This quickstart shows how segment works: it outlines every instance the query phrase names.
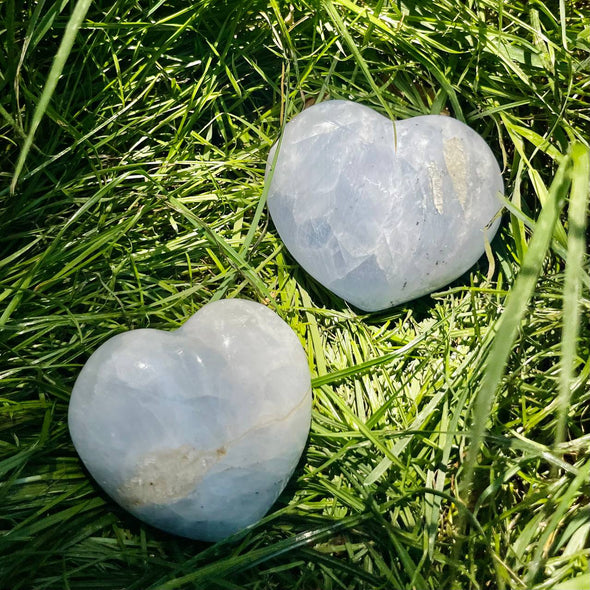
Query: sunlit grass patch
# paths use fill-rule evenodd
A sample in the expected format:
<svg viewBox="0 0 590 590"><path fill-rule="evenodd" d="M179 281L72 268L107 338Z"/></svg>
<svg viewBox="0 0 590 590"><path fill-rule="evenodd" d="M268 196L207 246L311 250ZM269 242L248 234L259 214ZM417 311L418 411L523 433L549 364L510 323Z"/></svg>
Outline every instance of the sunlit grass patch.
<svg viewBox="0 0 590 590"><path fill-rule="evenodd" d="M6 1L0 5L0 549L0 588L303 588L574 588L587 586L590 524L588 476L590 343L586 214L588 205L588 130L590 126L590 20L586 2L355 2L348 0L301 2L90 3L69 49L57 59L66 31L75 32L75 3ZM166 535L133 519L106 497L83 469L69 438L66 422L69 394L83 362L109 336L138 327L173 329L208 301L222 297L245 297L266 303L291 325L305 346L314 380L314 414L309 443L293 480L265 520L244 536L213 546ZM397 118L441 112L462 119L486 138L504 171L506 205L501 230L491 245L496 269L490 278L486 259L442 292L377 314L361 314L310 279L287 253L260 203L266 158L285 121L311 103L330 98L353 99Z"/></svg>

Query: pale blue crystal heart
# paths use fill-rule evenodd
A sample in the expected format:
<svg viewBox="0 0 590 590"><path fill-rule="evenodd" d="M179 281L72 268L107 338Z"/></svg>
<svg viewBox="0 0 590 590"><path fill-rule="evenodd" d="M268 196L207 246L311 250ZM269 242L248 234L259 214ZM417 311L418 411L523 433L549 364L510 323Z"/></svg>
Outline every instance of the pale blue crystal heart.
<svg viewBox="0 0 590 590"><path fill-rule="evenodd" d="M450 117L433 115L416 117L394 122L363 105L334 99L306 109L286 125L278 154L274 145L267 162L268 206L274 223L287 248L304 269L327 288L359 308L369 311L381 310L431 292L451 282L470 268L483 254L486 241L492 239L499 225L498 213L501 208L502 177L493 153L481 136L464 124Z"/></svg>
<svg viewBox="0 0 590 590"><path fill-rule="evenodd" d="M266 513L289 480L306 443L311 417L311 388L307 358L295 333L272 310L254 302L233 299L207 304L174 333L144 328L117 335L98 348L85 364L75 384L69 407L69 426L73 442L83 462L101 487L119 504L144 521L172 533L208 541L221 539L259 520Z"/></svg>

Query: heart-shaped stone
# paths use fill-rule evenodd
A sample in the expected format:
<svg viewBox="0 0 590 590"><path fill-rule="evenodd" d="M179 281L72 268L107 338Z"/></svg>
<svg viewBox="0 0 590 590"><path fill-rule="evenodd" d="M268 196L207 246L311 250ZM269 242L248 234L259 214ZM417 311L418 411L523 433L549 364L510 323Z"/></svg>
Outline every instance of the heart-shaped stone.
<svg viewBox="0 0 590 590"><path fill-rule="evenodd" d="M276 156L277 143L271 151L267 161L268 206L274 223L288 250L310 275L345 300L366 311L381 310L431 292L451 282L470 268L483 254L486 240L491 240L499 225L498 213L501 208L502 177L493 153L480 135L456 119L435 115L421 116L394 122L365 106L347 101L336 100L320 103L305 110L286 125Z"/></svg>
<svg viewBox="0 0 590 590"><path fill-rule="evenodd" d="M181 536L210 541L219 540L256 522L267 512L290 478L307 440L311 413L311 388L307 358L294 331L272 311L256 302L232 299L207 304L175 332L141 329L117 335L98 348L85 364L75 384L69 407L69 428L76 449L92 476L115 501L145 522Z"/></svg>

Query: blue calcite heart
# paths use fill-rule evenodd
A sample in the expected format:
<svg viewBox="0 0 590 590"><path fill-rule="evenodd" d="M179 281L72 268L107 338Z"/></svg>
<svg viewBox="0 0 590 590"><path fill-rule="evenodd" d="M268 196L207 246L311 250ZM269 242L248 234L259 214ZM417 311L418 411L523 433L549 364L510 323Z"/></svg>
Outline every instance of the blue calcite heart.
<svg viewBox="0 0 590 590"><path fill-rule="evenodd" d="M235 299L208 303L175 332L141 329L117 335L98 348L85 364L75 384L69 407L69 427L76 450L95 480L119 504L144 521L169 532L206 541L219 540L256 522L267 512L290 478L306 443L311 417L311 388L307 358L295 333L273 312L259 303Z"/></svg>
<svg viewBox="0 0 590 590"><path fill-rule="evenodd" d="M457 278L471 267L483 254L486 240L491 240L499 225L499 219L494 219L501 208L502 177L494 155L481 136L464 124L450 117L433 115L416 117L394 122L367 107L348 101L334 100L315 105L301 113L286 125L277 156L277 143L271 151L267 161L268 206L274 223L287 248L308 273L330 290L361 309L369 311L381 310L432 292Z"/></svg>

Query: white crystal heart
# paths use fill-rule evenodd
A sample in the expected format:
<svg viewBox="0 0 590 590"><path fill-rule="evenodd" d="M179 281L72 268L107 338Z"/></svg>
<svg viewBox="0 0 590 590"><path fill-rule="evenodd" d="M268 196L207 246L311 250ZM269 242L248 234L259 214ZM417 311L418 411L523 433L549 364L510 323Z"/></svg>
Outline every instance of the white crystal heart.
<svg viewBox="0 0 590 590"><path fill-rule="evenodd" d="M279 234L292 255L310 275L345 300L366 311L381 310L431 292L451 282L470 268L483 255L486 239L491 240L499 225L499 219L493 220L501 208L502 177L494 155L481 136L464 124L450 117L433 115L416 117L394 123L366 106L347 101L335 100L315 105L302 112L286 125L275 162L276 143L267 161L268 207Z"/></svg>
<svg viewBox="0 0 590 590"><path fill-rule="evenodd" d="M207 304L174 333L144 328L115 336L98 348L85 364L75 384L69 407L69 426L73 442L84 463L97 482L119 504L144 521L172 533L208 541L219 540L259 520L267 512L290 478L306 443L311 416L311 388L307 358L295 333L272 311L256 302L232 299Z"/></svg>

